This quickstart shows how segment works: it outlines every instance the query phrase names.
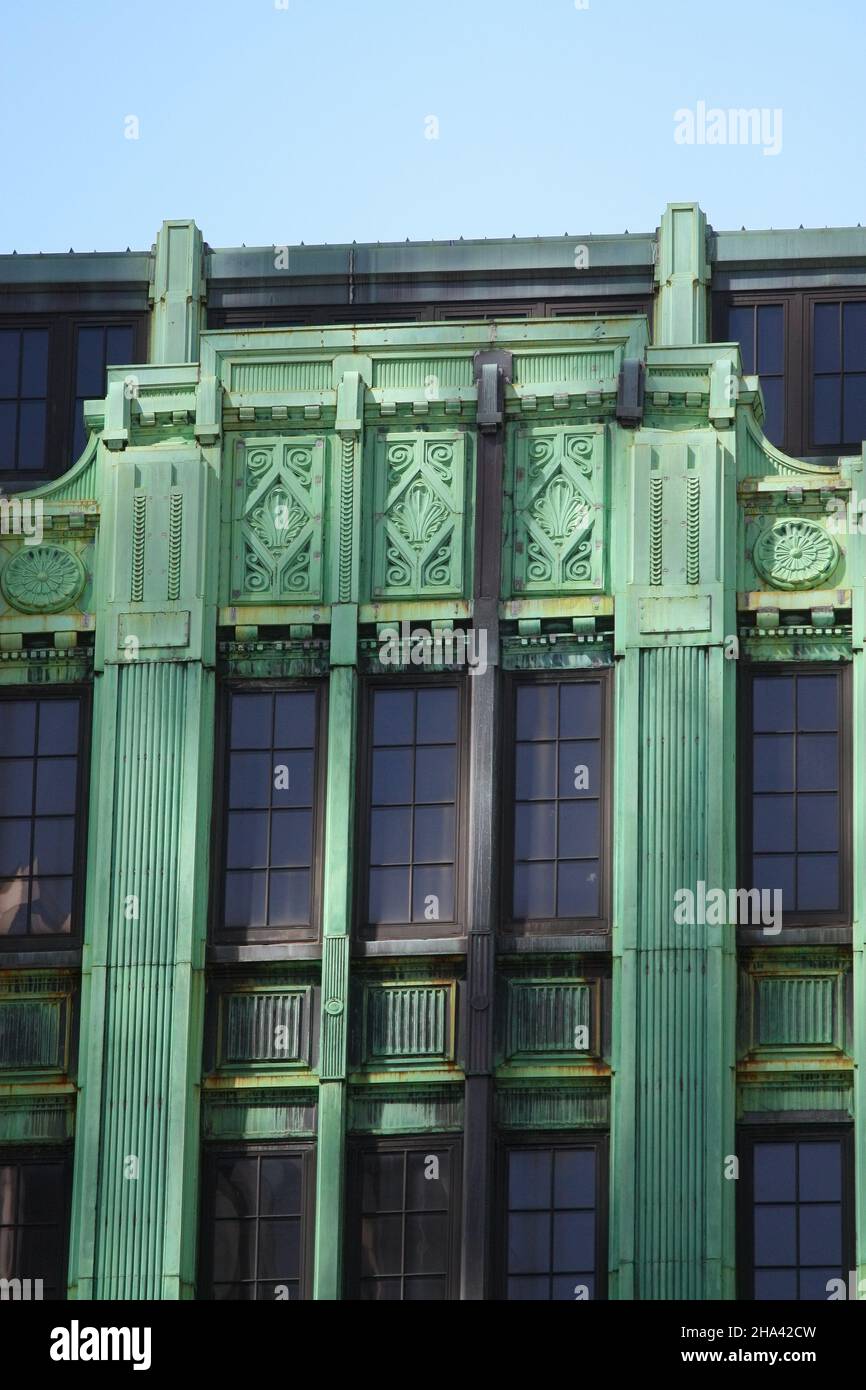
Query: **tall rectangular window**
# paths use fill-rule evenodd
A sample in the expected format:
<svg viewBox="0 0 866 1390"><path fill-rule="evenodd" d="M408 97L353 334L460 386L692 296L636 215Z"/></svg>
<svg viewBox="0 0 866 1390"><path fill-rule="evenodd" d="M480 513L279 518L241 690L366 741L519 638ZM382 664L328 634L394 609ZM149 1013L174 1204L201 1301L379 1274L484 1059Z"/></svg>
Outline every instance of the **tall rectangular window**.
<svg viewBox="0 0 866 1390"><path fill-rule="evenodd" d="M741 1282L744 1296L757 1301L790 1300L828 1300L831 1280L843 1279L847 1292L849 1271L853 1266L853 1221L850 1135L831 1131L802 1129L797 1133L787 1130L774 1135L765 1131L745 1136L745 1171L740 1210Z"/></svg>
<svg viewBox="0 0 866 1390"><path fill-rule="evenodd" d="M40 1297L33 1282L42 1280L41 1298L58 1300L66 1297L66 1267L69 1212L70 1166L68 1159L49 1151L9 1149L0 1149L0 1279L16 1281L30 1280L30 1298Z"/></svg>
<svg viewBox="0 0 866 1390"><path fill-rule="evenodd" d="M216 1300L297 1301L310 1297L313 1179L313 1146L264 1146L212 1150L206 1154L202 1215L202 1297Z"/></svg>
<svg viewBox="0 0 866 1390"><path fill-rule="evenodd" d="M605 916L604 871L605 789L606 777L604 735L606 681L603 677L518 680L514 688L513 788L511 918L514 923L569 923L579 928L598 923Z"/></svg>
<svg viewBox="0 0 866 1390"><path fill-rule="evenodd" d="M366 923L371 927L417 926L433 933L456 922L458 909L457 862L461 725L461 694L457 685L432 684L421 686L372 687L369 726L369 789Z"/></svg>
<svg viewBox="0 0 866 1390"><path fill-rule="evenodd" d="M316 932L317 860L320 826L319 765L320 691L314 687L293 689L231 690L228 701L227 796L224 830L223 908L216 935L227 939L251 933L264 940L307 939Z"/></svg>
<svg viewBox="0 0 866 1390"><path fill-rule="evenodd" d="M352 1260L350 1276L351 1296L364 1301L443 1301L456 1297L455 1283L457 1272L456 1225L459 1206L459 1145L430 1136L420 1141L373 1141L355 1146L352 1168L355 1181Z"/></svg>
<svg viewBox="0 0 866 1390"><path fill-rule="evenodd" d="M73 461L77 460L85 447L86 439L83 412L84 400L104 398L107 387L106 372L108 366L129 364L135 360L136 325L132 323L106 324L82 324L77 327L75 347L75 393L73 427Z"/></svg>
<svg viewBox="0 0 866 1390"><path fill-rule="evenodd" d="M813 306L812 367L812 442L817 446L858 446L866 437L866 301L832 302L816 301Z"/></svg>
<svg viewBox="0 0 866 1390"><path fill-rule="evenodd" d="M606 1283L605 1227L606 1145L602 1139L577 1144L543 1141L508 1145L504 1149L505 1224L501 1278L505 1298L516 1301L585 1301L603 1297Z"/></svg>
<svg viewBox="0 0 866 1390"><path fill-rule="evenodd" d="M728 335L731 341L740 343L744 375L759 374L766 411L763 432L774 444L782 446L785 430L785 305L760 303L732 306L728 312Z"/></svg>
<svg viewBox="0 0 866 1390"><path fill-rule="evenodd" d="M0 327L0 473L26 475L44 470L46 466L46 444L48 417L48 379L49 327Z"/></svg>
<svg viewBox="0 0 866 1390"><path fill-rule="evenodd" d="M751 746L750 790L746 824L747 846L744 887L781 892L782 910L787 920L811 922L842 915L846 900L847 759L843 755L843 672L821 668L778 669L757 667L752 671L749 738Z"/></svg>
<svg viewBox="0 0 866 1390"><path fill-rule="evenodd" d="M78 696L32 698L16 696L0 700L0 941L9 947L65 941L75 932L74 920L83 859L82 761L81 754L82 697Z"/></svg>

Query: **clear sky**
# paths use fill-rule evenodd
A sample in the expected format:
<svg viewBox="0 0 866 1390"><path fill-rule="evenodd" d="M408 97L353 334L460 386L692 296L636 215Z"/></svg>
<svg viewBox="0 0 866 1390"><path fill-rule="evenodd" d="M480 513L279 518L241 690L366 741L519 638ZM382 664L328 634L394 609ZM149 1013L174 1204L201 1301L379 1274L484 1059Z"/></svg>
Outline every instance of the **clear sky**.
<svg viewBox="0 0 866 1390"><path fill-rule="evenodd" d="M194 217L213 246L652 231L667 201L696 198L717 229L866 224L865 4L858 0L492 0L0 0L0 125L3 149L0 251L146 249L164 218ZM716 109L765 108L764 143L697 143ZM681 111L694 114L693 144L676 141L688 132Z"/></svg>

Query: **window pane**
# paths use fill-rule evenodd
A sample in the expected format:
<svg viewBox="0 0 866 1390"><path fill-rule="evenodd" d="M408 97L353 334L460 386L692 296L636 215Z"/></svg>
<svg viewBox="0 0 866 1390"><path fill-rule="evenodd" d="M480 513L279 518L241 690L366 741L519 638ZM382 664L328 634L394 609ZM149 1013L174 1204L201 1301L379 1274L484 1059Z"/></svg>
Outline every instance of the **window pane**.
<svg viewBox="0 0 866 1390"><path fill-rule="evenodd" d="M753 801L752 845L755 853L790 852L795 851L795 797L782 795L755 795Z"/></svg>
<svg viewBox="0 0 866 1390"><path fill-rule="evenodd" d="M813 350L814 368L816 372L838 372L841 367L840 354L839 329L840 325L839 314L840 307L838 303L816 303L814 307L814 345Z"/></svg>
<svg viewBox="0 0 866 1390"><path fill-rule="evenodd" d="M838 727L839 714L838 709L838 676L831 674L804 674L797 677L797 726L802 731L835 731Z"/></svg>
<svg viewBox="0 0 866 1390"><path fill-rule="evenodd" d="M548 1150L538 1150L528 1149L524 1151L513 1151L509 1154L508 1201L511 1209L547 1208L550 1202L552 1153Z"/></svg>
<svg viewBox="0 0 866 1390"><path fill-rule="evenodd" d="M214 1215L218 1217L244 1217L254 1215L255 1211L257 1183L257 1160L234 1155L218 1159L216 1164L215 1181Z"/></svg>
<svg viewBox="0 0 866 1390"><path fill-rule="evenodd" d="M275 710L274 741L277 747L313 749L315 740L317 698L314 691L278 693L275 698Z"/></svg>
<svg viewBox="0 0 866 1390"><path fill-rule="evenodd" d="M796 1264L796 1207L792 1205L761 1205L756 1208L754 1222L755 1262L760 1265L779 1266Z"/></svg>
<svg viewBox="0 0 866 1390"><path fill-rule="evenodd" d="M559 862L557 874L557 916L562 917L597 917L599 909L598 865L596 861Z"/></svg>
<svg viewBox="0 0 866 1390"><path fill-rule="evenodd" d="M784 344L783 335L784 313L782 305L760 305L757 309L758 349L757 373L781 374L784 370Z"/></svg>
<svg viewBox="0 0 866 1390"><path fill-rule="evenodd" d="M393 808L373 808L371 815L371 838L370 861L371 865L407 865L411 862L412 812L410 807Z"/></svg>
<svg viewBox="0 0 866 1390"><path fill-rule="evenodd" d="M448 1211L450 1187L450 1153L434 1150L427 1153L420 1151L408 1153L406 1157L406 1210L425 1210Z"/></svg>
<svg viewBox="0 0 866 1390"><path fill-rule="evenodd" d="M595 1178L596 1156L594 1149L558 1151L555 1156L554 1205L558 1208L585 1207L593 1206L595 1201Z"/></svg>
<svg viewBox="0 0 866 1390"><path fill-rule="evenodd" d="M842 442L846 444L858 444L866 438L866 374L846 376L844 383L843 402L843 423Z"/></svg>
<svg viewBox="0 0 866 1390"><path fill-rule="evenodd" d="M525 744L517 744L516 755L516 776L515 793L518 800L551 799L557 796L557 746L554 742L537 745Z"/></svg>
<svg viewBox="0 0 866 1390"><path fill-rule="evenodd" d="M842 1156L840 1143L836 1140L824 1142L802 1142L799 1146L799 1197L801 1201L840 1201L842 1197Z"/></svg>
<svg viewBox="0 0 866 1390"><path fill-rule="evenodd" d="M46 405L42 402L23 401L19 407L18 428L18 467L23 470L37 471L45 468L46 416Z"/></svg>
<svg viewBox="0 0 866 1390"><path fill-rule="evenodd" d="M584 857L598 857L600 845L599 815L600 803L596 800L582 802L576 801L559 804L559 858Z"/></svg>
<svg viewBox="0 0 866 1390"><path fill-rule="evenodd" d="M458 694L456 689L436 689L428 688L417 691L416 736L418 743L455 743L458 736Z"/></svg>
<svg viewBox="0 0 866 1390"><path fill-rule="evenodd" d="M374 694L373 741L375 746L393 744L407 745L413 743L414 727L414 691L392 691L376 689Z"/></svg>
<svg viewBox="0 0 866 1390"><path fill-rule="evenodd" d="M843 305L843 343L844 357L843 364L845 372L866 372L866 302L854 302Z"/></svg>
<svg viewBox="0 0 866 1390"><path fill-rule="evenodd" d="M22 332L20 394L23 399L44 399L47 393L48 345L48 329L29 329Z"/></svg>
<svg viewBox="0 0 866 1390"><path fill-rule="evenodd" d="M839 1207L811 1206L800 1206L799 1215L799 1260L801 1264L838 1264L842 1257L842 1235Z"/></svg>
<svg viewBox="0 0 866 1390"><path fill-rule="evenodd" d="M784 437L784 385L782 379L765 376L761 378L761 385L765 407L765 418L763 424L763 432L771 442L780 445Z"/></svg>
<svg viewBox="0 0 866 1390"><path fill-rule="evenodd" d="M21 329L0 329L0 400L15 399L18 395L19 372L21 341Z"/></svg>
<svg viewBox="0 0 866 1390"><path fill-rule="evenodd" d="M752 723L754 732L769 732L778 733L793 730L795 726L794 706L794 680L790 677L761 676L754 676L752 687Z"/></svg>
<svg viewBox="0 0 866 1390"><path fill-rule="evenodd" d="M738 306L729 308L728 315L728 340L740 343L744 374L750 375L756 372L754 345L755 306Z"/></svg>
<svg viewBox="0 0 866 1390"><path fill-rule="evenodd" d="M516 734L519 740L531 740L552 739L557 736L557 686L553 684L540 684L534 685L520 685L517 690Z"/></svg>
<svg viewBox="0 0 866 1390"><path fill-rule="evenodd" d="M272 744L272 722L273 696L269 694L240 694L234 693L231 702L231 723L230 744L233 749L271 748Z"/></svg>
<svg viewBox="0 0 866 1390"><path fill-rule="evenodd" d="M520 860L551 860L556 858L557 837L557 804L553 802L519 803L515 809L515 855Z"/></svg>
<svg viewBox="0 0 866 1390"><path fill-rule="evenodd" d="M300 1222L297 1218L261 1220L259 1226L258 1277L266 1279L294 1279L298 1277L300 1266Z"/></svg>
<svg viewBox="0 0 866 1390"><path fill-rule="evenodd" d="M813 431L815 444L821 446L841 443L841 380L837 377L817 377L814 383L814 420Z"/></svg>
<svg viewBox="0 0 866 1390"><path fill-rule="evenodd" d="M792 1201L796 1199L796 1146L792 1143L759 1143L754 1146L754 1190L755 1200L760 1202L777 1201Z"/></svg>
<svg viewBox="0 0 866 1390"><path fill-rule="evenodd" d="M553 1270L557 1272L564 1271L576 1271L593 1268L594 1261L595 1223L594 1212L557 1212L553 1218Z"/></svg>
<svg viewBox="0 0 866 1390"><path fill-rule="evenodd" d="M283 871L275 870L270 873L269 885L268 924L277 927L296 927L309 923L311 916L311 878L308 870Z"/></svg>

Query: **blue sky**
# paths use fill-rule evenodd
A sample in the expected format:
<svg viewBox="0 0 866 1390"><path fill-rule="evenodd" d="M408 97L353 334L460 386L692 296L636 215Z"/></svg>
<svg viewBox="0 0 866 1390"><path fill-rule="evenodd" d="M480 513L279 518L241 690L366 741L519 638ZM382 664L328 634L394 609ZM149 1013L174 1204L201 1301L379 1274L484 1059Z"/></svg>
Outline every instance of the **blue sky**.
<svg viewBox="0 0 866 1390"><path fill-rule="evenodd" d="M164 217L194 217L212 246L590 233L653 230L667 200L698 199L715 228L866 224L866 105L863 101L866 6L848 0L730 0L715 6L689 0L547 0L85 0L4 0L0 10L0 112L4 184L0 207L0 251L146 249ZM782 112L781 151L766 156L760 144L680 144L674 140L676 110L697 111L699 101L709 109L758 108Z"/></svg>

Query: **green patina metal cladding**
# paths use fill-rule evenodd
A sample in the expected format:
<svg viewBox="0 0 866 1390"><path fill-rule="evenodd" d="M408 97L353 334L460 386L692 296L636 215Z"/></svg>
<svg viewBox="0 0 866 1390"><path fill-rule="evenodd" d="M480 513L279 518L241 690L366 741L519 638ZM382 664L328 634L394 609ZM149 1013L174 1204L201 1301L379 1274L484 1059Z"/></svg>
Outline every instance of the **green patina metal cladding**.
<svg viewBox="0 0 866 1390"><path fill-rule="evenodd" d="M863 1113L863 792L854 782L854 943L741 951L739 992L733 927L674 924L674 893L680 887L736 885L736 634L749 657L853 660L853 759L861 765L866 712L862 542L828 533L825 502L860 487L861 460L817 466L786 458L763 439L760 388L741 376L737 345L707 344L710 273L706 218L695 204L668 205L657 236L655 342L637 316L213 333L202 328L205 254L193 223L163 223L152 264L150 363L110 369L106 399L86 405L92 438L76 468L43 489L47 546L62 555L57 604L37 612L9 565L22 543L0 537L0 682L19 685L93 679L92 761L77 1090L66 1071L75 968L12 971L0 990L0 1143L76 1140L69 1287L76 1297L187 1298L195 1292L200 1140L317 1139L313 1296L341 1298L348 1134L478 1133L490 1123L519 1132L611 1130L609 1291L614 1298L733 1298L735 1183L726 1176L738 1116L786 1112ZM352 963L359 687L376 662L378 623L455 624L482 613L472 586L479 534L479 470L491 456L476 425L475 353L511 353L503 400L503 541L496 655L507 671L615 668L612 933L495 957L495 999L464 1000L465 944L413 955L382 949ZM217 659L236 676L328 678L321 946L206 973ZM485 981L498 922L485 866L497 852L494 680L474 694L469 925L473 980ZM775 525L803 527L817 558L809 589L792 587L771 543ZM643 418L627 425L617 419L620 370L636 358L643 366ZM485 1221L475 1231L467 1298L487 1286ZM859 1261L866 1265L866 1175L857 1145ZM278 1019L292 1035L279 1057L268 1038ZM635 238L628 253L648 263L650 242ZM211 992L213 1039L205 1037L206 984ZM495 1014L494 1070L485 1057Z"/></svg>

